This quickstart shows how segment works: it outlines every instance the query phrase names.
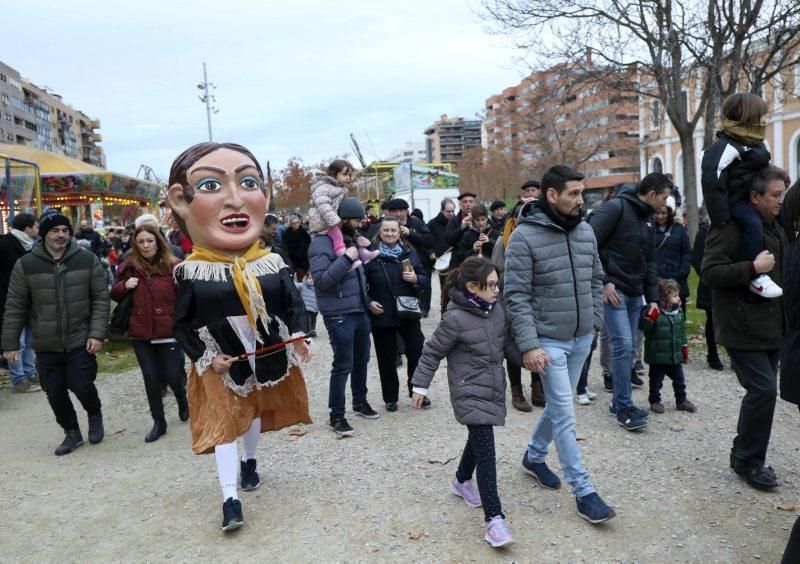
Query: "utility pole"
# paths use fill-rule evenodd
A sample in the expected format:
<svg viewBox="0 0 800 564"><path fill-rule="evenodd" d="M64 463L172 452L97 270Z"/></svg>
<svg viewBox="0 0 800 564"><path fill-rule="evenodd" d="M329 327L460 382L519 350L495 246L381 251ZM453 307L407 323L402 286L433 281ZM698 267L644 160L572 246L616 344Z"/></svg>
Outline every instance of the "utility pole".
<svg viewBox="0 0 800 564"><path fill-rule="evenodd" d="M206 64L204 61L203 66L203 82L197 84L197 88L203 91L203 96L199 96L200 101L206 104L208 132L209 141L213 141L212 132L211 117L212 111L217 114L219 111L213 104L216 103L216 98L209 91L209 87L216 89L216 84L208 82L207 75Z"/></svg>

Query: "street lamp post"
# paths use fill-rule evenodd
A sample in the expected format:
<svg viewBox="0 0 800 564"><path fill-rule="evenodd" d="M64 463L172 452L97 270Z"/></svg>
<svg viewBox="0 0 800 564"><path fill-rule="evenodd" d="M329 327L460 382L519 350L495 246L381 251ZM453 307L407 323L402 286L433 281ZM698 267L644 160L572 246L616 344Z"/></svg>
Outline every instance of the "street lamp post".
<svg viewBox="0 0 800 564"><path fill-rule="evenodd" d="M212 104L216 103L216 98L209 91L209 87L216 90L216 84L208 82L207 75L206 64L204 61L203 66L203 82L197 84L197 88L203 91L203 95L198 97L201 102L205 103L206 107L208 131L209 141L213 141L212 133L211 116L212 112L217 114L219 110L214 106Z"/></svg>

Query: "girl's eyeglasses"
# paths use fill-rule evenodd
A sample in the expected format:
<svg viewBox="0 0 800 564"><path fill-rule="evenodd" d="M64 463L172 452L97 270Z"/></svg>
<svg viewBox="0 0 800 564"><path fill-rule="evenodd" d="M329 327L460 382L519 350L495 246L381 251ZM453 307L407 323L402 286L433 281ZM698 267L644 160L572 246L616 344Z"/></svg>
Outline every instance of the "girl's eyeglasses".
<svg viewBox="0 0 800 564"><path fill-rule="evenodd" d="M498 288L498 283L496 282L487 282L487 285L489 289L493 290L497 290Z"/></svg>

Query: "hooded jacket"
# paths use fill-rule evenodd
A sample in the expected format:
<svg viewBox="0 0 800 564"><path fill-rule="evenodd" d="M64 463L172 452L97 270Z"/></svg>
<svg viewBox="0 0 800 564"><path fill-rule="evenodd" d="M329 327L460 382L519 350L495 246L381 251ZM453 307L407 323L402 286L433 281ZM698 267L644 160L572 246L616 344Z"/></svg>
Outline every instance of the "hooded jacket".
<svg viewBox="0 0 800 564"><path fill-rule="evenodd" d="M503 359L521 365L522 359L513 339L505 311L501 303L497 303L488 312L467 301L461 291L451 288L448 294L450 301L440 324L424 345L422 355L412 379L412 387L428 388L443 358L447 357L447 370L451 401L457 421L465 425L504 425L506 413L505 399L506 381Z"/></svg>
<svg viewBox="0 0 800 564"><path fill-rule="evenodd" d="M603 317L602 288L603 272L593 231L586 222L581 222L569 231L554 223L534 201L523 207L505 253L504 293L518 347L523 353L540 347L539 336L564 342L590 332L596 327L602 327Z"/></svg>
<svg viewBox="0 0 800 564"><path fill-rule="evenodd" d="M632 188L624 188L615 199L604 202L589 218L589 223L595 232L600 258L605 275L604 284L612 282L617 290L634 297L644 295L648 303L655 303L659 300L657 262L654 241L654 222L652 218L652 208L638 197Z"/></svg>
<svg viewBox="0 0 800 564"><path fill-rule="evenodd" d="M319 174L313 180L310 188L311 194L311 204L309 208L309 231L313 234L323 233L329 229L341 223L338 213L338 208L342 201L347 195L347 189L339 184L335 179L323 174Z"/></svg>
<svg viewBox="0 0 800 564"><path fill-rule="evenodd" d="M659 315L654 322L646 317L647 309L643 307L639 318L639 327L643 332L645 337L644 346L644 361L649 365L655 364L662 365L677 365L683 363L683 347L688 346L685 329L685 321L682 309L678 308L673 311L668 311L659 306Z"/></svg>
<svg viewBox="0 0 800 564"><path fill-rule="evenodd" d="M107 332L109 312L109 297L106 275L96 255L70 240L60 261L55 261L45 249L42 242L36 243L31 251L17 261L12 272L6 305L2 335L2 347L3 351L18 350L20 333L25 326L30 326L32 333L32 347L38 352L67 352L86 345L88 338L104 340Z"/></svg>

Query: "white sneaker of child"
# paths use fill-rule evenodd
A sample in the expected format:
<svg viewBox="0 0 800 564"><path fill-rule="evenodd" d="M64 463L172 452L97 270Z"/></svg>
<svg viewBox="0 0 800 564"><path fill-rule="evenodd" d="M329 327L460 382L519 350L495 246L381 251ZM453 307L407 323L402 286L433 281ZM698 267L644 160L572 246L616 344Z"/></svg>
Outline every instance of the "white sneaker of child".
<svg viewBox="0 0 800 564"><path fill-rule="evenodd" d="M776 298L782 296L783 294L781 287L776 284L767 274L761 274L761 275L750 281L750 291L765 298Z"/></svg>

